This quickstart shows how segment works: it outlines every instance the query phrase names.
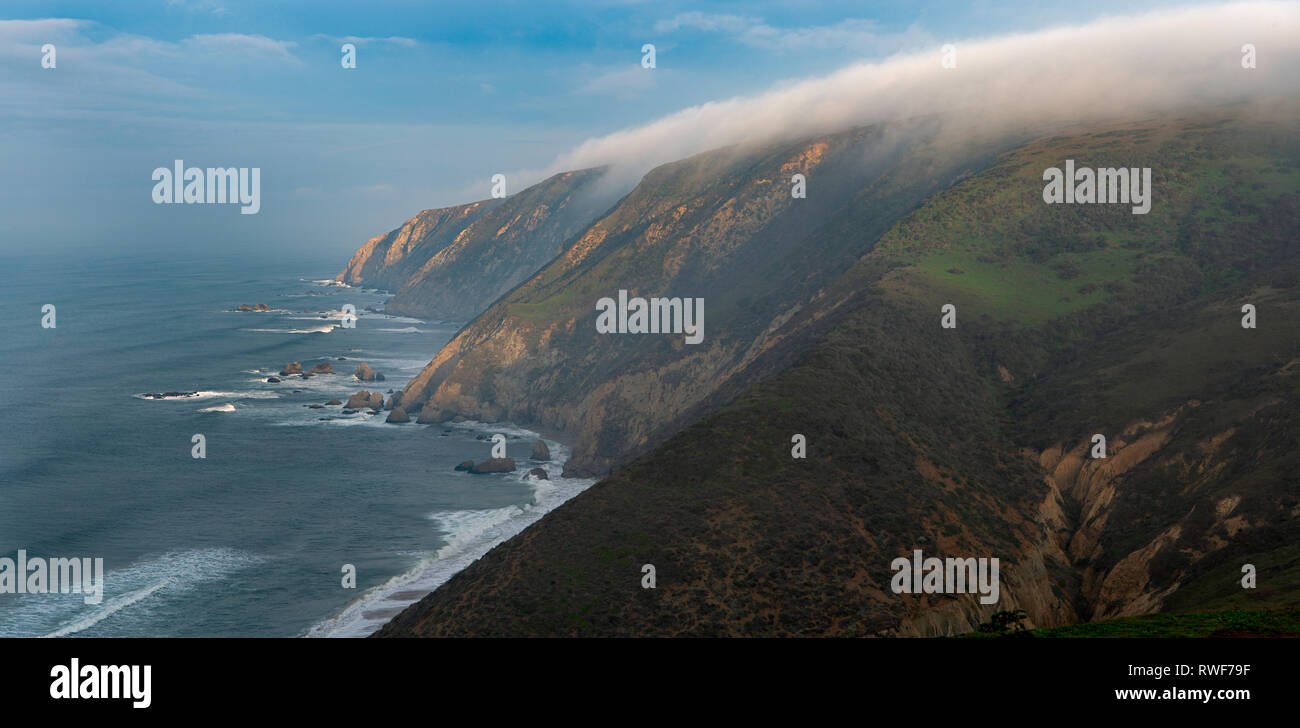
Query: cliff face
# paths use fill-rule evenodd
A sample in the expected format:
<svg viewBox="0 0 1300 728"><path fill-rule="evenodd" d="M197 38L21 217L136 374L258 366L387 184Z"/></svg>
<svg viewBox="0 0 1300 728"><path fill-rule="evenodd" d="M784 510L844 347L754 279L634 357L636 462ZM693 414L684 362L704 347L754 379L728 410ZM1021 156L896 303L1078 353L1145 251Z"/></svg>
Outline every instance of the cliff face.
<svg viewBox="0 0 1300 728"><path fill-rule="evenodd" d="M720 150L661 167L648 174L631 194L572 241L564 253L465 327L406 388L406 401L425 406L424 422L462 415L489 421L506 420L562 431L575 445L569 473L604 473L614 463L644 451L759 378L788 364L797 349L783 345L800 332L790 322L818 323L799 316L823 288L900 217L928 195L986 161L991 145L973 145L959 153L940 153L929 145L935 128L919 122L907 129L866 128L793 143ZM630 297L704 299L703 341L690 345L683 334L601 334L595 328L598 299L617 298L621 289ZM806 177L806 198L792 196L792 176Z"/></svg>
<svg viewBox="0 0 1300 728"><path fill-rule="evenodd" d="M360 247L336 279L350 285L362 285L393 290L402 286L428 259L451 243L471 223L487 211L500 204L503 200L493 199L452 207L424 211L404 223L401 227L386 234L373 237Z"/></svg>
<svg viewBox="0 0 1300 728"><path fill-rule="evenodd" d="M807 361L747 391L733 402L602 481L480 560L386 626L380 635L832 635L924 635L962 632L1007 605L1025 606L1037 626L1068 623L1074 612L1050 591L1051 574L1062 567L1059 548L1045 538L1037 516L1049 490L1028 458L1014 454L995 432L995 393L982 384L978 360L967 350L950 346L927 314L877 300L842 318ZM890 560L918 548L928 556L986 556L1035 567L1003 575L999 605L980 605L976 595L895 595L890 589ZM807 459L793 460L791 437L799 433L807 438ZM656 589L640 588L644 563L657 568ZM918 422L912 412L948 412L950 416Z"/></svg>
<svg viewBox="0 0 1300 728"><path fill-rule="evenodd" d="M422 212L393 232L367 240L336 279L349 284L371 286L396 292L384 307L389 313L452 320L468 320L560 253L564 241L576 233L613 202L614 190L601 186L602 169L561 173L507 198L487 200L465 205Z"/></svg>
<svg viewBox="0 0 1300 728"><path fill-rule="evenodd" d="M1293 121L1279 126L1219 115L1114 127L1027 143L905 215L840 275L787 314L765 319L762 360L771 373L494 550L393 620L378 635L934 635L967 632L998 610L1023 608L1037 628L1154 611L1289 604L1300 596L1300 401L1300 250L1300 132ZM1044 206L1041 171L1066 159L1087 159L1092 165L1153 167L1157 203L1137 220L1125 205ZM893 594L890 562L916 549L937 557L998 557L1002 563L1000 603L984 606L973 596ZM500 357L540 349L505 315L432 365L435 374L486 345ZM493 403L494 389L472 392L457 376L441 374L430 394L434 403L460 396ZM940 329L940 306L956 304L958 328ZM658 392L641 390L625 406L664 401ZM643 564L657 567L656 589L641 588ZM1258 589L1242 589L1242 567L1258 569ZM807 458L792 458L793 435L807 438ZM1259 312L1256 328L1241 327L1245 303ZM1106 437L1106 458L1091 457L1096 434ZM579 264L538 277L562 282ZM544 369L532 378L554 382L558 375Z"/></svg>

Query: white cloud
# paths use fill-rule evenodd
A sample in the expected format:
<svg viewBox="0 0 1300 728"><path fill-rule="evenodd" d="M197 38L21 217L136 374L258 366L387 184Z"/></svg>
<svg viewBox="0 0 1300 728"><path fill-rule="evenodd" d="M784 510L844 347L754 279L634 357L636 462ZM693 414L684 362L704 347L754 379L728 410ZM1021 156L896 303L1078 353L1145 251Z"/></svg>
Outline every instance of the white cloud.
<svg viewBox="0 0 1300 728"><path fill-rule="evenodd" d="M265 67L268 61L302 64L293 54L296 43L257 35L231 33L194 35L177 41L163 41L141 36L113 32L96 23L77 19L47 19L39 20L0 20L0 111L17 118L113 119L118 122L141 113L146 116L184 113L188 102L204 92L184 81L215 69L243 66ZM13 71L36 66L40 46L48 41L57 45L60 84L48 83L46 77Z"/></svg>
<svg viewBox="0 0 1300 728"><path fill-rule="evenodd" d="M711 14L695 11L680 13L671 19L657 22L654 28L657 33L669 33L683 28L687 28L712 32L720 32L739 33L752 26L762 22L758 19L726 14Z"/></svg>
<svg viewBox="0 0 1300 728"><path fill-rule="evenodd" d="M50 18L31 20L0 20L0 38L6 41L21 40L33 40L39 38L52 38L65 37L90 25L88 21L66 18Z"/></svg>
<svg viewBox="0 0 1300 728"><path fill-rule="evenodd" d="M635 178L656 165L743 141L806 136L865 124L937 114L991 131L1043 123L1140 117L1192 107L1274 96L1300 97L1300 33L1300 5L1295 2L1262 2L1163 10L1138 16L1106 18L1083 25L957 43L958 68L942 69L940 48L850 66L827 76L782 84L761 95L720 100L688 108L644 125L591 139L558 158L548 169L515 175L533 182L555 172L609 164ZM1260 66L1252 71L1240 68L1240 47L1248 41L1259 49ZM727 25L734 21L705 18L697 22Z"/></svg>
<svg viewBox="0 0 1300 728"><path fill-rule="evenodd" d="M833 25L780 28L769 25L761 19L727 14L708 14L700 12L687 12L657 23L654 28L657 33L671 33L685 29L725 34L746 45L766 50L791 51L824 50L846 50L872 54L895 52L906 47L913 47L930 40L930 36L913 27L902 33L882 33L875 21L863 19L847 19Z"/></svg>
<svg viewBox="0 0 1300 728"><path fill-rule="evenodd" d="M420 44L414 39L406 37L396 36L381 37L337 36L316 33L315 38L327 40L334 44L351 43L358 46L374 44L385 44L403 47L416 47Z"/></svg>
<svg viewBox="0 0 1300 728"><path fill-rule="evenodd" d="M297 44L291 41L282 41L259 35L227 33L223 34L206 34L194 35L181 42L188 47L197 47L207 51L230 52L245 54L256 54L276 57L286 60L296 60L291 51Z"/></svg>

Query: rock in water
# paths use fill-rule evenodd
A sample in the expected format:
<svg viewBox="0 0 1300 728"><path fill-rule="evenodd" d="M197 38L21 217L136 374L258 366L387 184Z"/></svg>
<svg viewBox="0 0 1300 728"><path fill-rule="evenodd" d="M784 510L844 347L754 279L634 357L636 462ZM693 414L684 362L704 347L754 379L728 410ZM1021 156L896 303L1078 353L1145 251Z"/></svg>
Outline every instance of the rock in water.
<svg viewBox="0 0 1300 728"><path fill-rule="evenodd" d="M273 377L269 377L265 380L269 383L279 383L282 381L277 377L271 376Z"/></svg>
<svg viewBox="0 0 1300 728"><path fill-rule="evenodd" d="M253 308L254 311L263 312L271 311L268 305L264 303L258 303Z"/></svg>
<svg viewBox="0 0 1300 728"><path fill-rule="evenodd" d="M334 373L332 365L329 361L315 365L310 371L310 373L315 374Z"/></svg>
<svg viewBox="0 0 1300 728"><path fill-rule="evenodd" d="M375 381L375 373L371 367L363 361L357 368L353 375L360 381Z"/></svg>
<svg viewBox="0 0 1300 728"><path fill-rule="evenodd" d="M543 440L538 439L533 443L531 456L534 461L549 461L551 458L548 447Z"/></svg>
<svg viewBox="0 0 1300 728"><path fill-rule="evenodd" d="M473 460L466 460L461 463L454 468L454 470L459 471L470 471L474 466Z"/></svg>
<svg viewBox="0 0 1300 728"><path fill-rule="evenodd" d="M326 402L326 405L341 405L344 403L343 402L337 399L333 399Z"/></svg>
<svg viewBox="0 0 1300 728"><path fill-rule="evenodd" d="M371 396L370 392L365 389L351 395L346 404L346 409L361 409L367 407Z"/></svg>
<svg viewBox="0 0 1300 728"><path fill-rule="evenodd" d="M392 409L385 422L392 423L404 423L409 422L409 418L404 409L399 406Z"/></svg>
<svg viewBox="0 0 1300 728"><path fill-rule="evenodd" d="M469 468L469 472L473 474L501 473L506 472L513 472L517 469L513 458L507 457L505 458L491 458Z"/></svg>
<svg viewBox="0 0 1300 728"><path fill-rule="evenodd" d="M548 480L548 476L546 471L541 468L534 468L529 471L530 476L540 480Z"/></svg>
<svg viewBox="0 0 1300 728"><path fill-rule="evenodd" d="M287 364L280 372L281 377L294 374L302 374L303 372L301 364L295 361Z"/></svg>
<svg viewBox="0 0 1300 728"><path fill-rule="evenodd" d="M402 406L402 392L396 392L390 397L384 407L390 410L398 408Z"/></svg>
<svg viewBox="0 0 1300 728"><path fill-rule="evenodd" d="M240 304L236 310L242 312L250 312L254 309L247 304Z"/></svg>

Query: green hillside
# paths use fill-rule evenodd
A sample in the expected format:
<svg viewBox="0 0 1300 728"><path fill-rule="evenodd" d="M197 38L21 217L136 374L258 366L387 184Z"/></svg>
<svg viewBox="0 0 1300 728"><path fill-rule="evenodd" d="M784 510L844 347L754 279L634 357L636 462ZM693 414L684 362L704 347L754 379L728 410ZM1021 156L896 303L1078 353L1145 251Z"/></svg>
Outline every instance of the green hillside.
<svg viewBox="0 0 1300 728"><path fill-rule="evenodd" d="M1025 609L1030 627L1060 626L1172 609L1188 612L1294 605L1297 585L1300 337L1297 333L1300 130L1225 112L1088 130L1027 143L930 198L887 230L847 271L774 329L800 356L496 549L389 623L381 635L535 634L558 635L937 635L970 632L997 610ZM939 556L998 557L1002 562L1002 601L980 605L972 595L897 595L889 589L891 559L919 548ZM1150 215L1132 215L1125 205L1045 205L1041 172L1067 159L1092 167L1152 167L1155 197ZM1214 625L1189 619L1153 624L1200 634ZM1092 434L1107 436L1108 458L1087 457ZM1240 569L1249 562L1259 571L1256 590L1242 590ZM940 306L957 305L958 328L940 328ZM640 565L657 567L657 589L640 589ZM1244 302L1258 307L1258 328L1240 327ZM808 459L791 458L790 437L807 436ZM1214 632L1275 622L1247 616Z"/></svg>

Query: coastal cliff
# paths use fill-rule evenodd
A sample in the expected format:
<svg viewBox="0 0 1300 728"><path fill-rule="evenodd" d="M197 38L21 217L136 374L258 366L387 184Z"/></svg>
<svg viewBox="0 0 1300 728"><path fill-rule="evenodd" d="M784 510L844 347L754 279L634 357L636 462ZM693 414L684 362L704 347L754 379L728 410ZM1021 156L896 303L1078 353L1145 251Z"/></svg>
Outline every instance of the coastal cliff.
<svg viewBox="0 0 1300 728"><path fill-rule="evenodd" d="M1256 122L1227 113L1102 128L1025 143L889 224L844 271L789 311L754 323L774 343L753 360L767 363L766 373L475 563L390 622L378 635L945 635L972 631L996 610L1024 609L1033 628L1160 611L1286 605L1297 600L1300 512L1295 477L1300 451L1300 342L1291 323L1300 312L1300 256L1291 242L1300 234L1300 134L1295 126ZM610 286L585 283L586 261L621 236L645 241L650 222L630 233L606 217L559 260L469 325L407 391L449 411L564 421L578 413L539 404L599 342L563 310L565 291L580 291L588 302ZM653 386L628 389L637 359L604 351L581 369L590 392L621 399L593 417L588 462L614 461L648 439L642 411L673 403L663 390L727 392L727 370L703 361ZM1135 159L1157 170L1158 205L1140 221L1115 205L1050 209L1041 203L1041 172L1069 157L1115 166ZM940 556L995 556L1003 562L1001 601L984 606L972 595L899 595L889 589L890 562L916 549ZM1242 327L1242 306L1268 313L1269 325ZM1261 589L1242 589L1243 564L1261 571ZM956 305L957 328L940 328L941 306ZM792 456L793 435L806 436L807 458ZM512 384L526 352L536 370ZM506 365L474 379L470 363ZM655 565L657 586L642 588L645 564ZM659 343L678 358L692 356L686 345ZM1105 458L1093 455L1096 434L1107 440ZM632 279L614 280L637 291L656 290ZM602 363L620 374L601 379ZM665 269L676 259L658 249Z"/></svg>
<svg viewBox="0 0 1300 728"><path fill-rule="evenodd" d="M421 420L432 423L458 415L485 421L508 420L557 432L575 444L566 473L592 476L647 450L756 381L789 365L800 352L796 341L816 331L834 304L809 317L802 314L834 279L899 218L931 194L987 163L997 142L972 143L959 149L940 149L931 143L938 125L920 122L906 128L870 127L794 142L723 149L653 169L624 200L575 238L561 255L470 322L405 389L405 401L426 408ZM600 334L594 325L597 299L618 296L621 289L629 296L704 299L702 342L688 343L684 334L634 335ZM795 196L796 174L806 179L806 197Z"/></svg>
<svg viewBox="0 0 1300 728"><path fill-rule="evenodd" d="M560 173L506 198L485 200L453 207L424 211L389 233L371 238L359 249L336 279L346 284L386 289L396 294L384 304L386 313L459 321L470 320L500 296L537 271L560 252L565 241L579 231L612 202L618 190L601 184L603 172L600 168Z"/></svg>

